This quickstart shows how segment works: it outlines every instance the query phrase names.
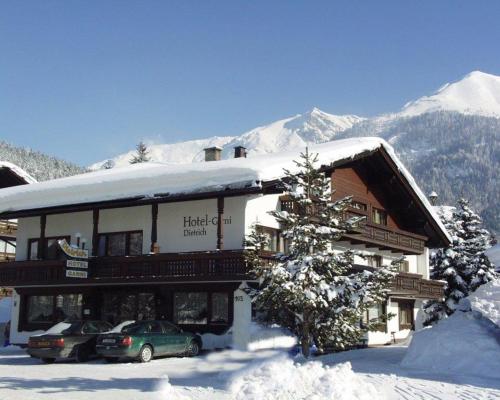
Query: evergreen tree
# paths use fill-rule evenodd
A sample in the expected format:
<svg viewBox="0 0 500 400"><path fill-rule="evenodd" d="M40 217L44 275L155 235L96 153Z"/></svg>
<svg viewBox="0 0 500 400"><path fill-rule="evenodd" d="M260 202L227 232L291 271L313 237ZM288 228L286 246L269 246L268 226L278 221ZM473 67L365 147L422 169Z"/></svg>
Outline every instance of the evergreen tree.
<svg viewBox="0 0 500 400"><path fill-rule="evenodd" d="M114 168L115 164L115 162L113 160L109 159L102 164L101 169L110 169Z"/></svg>
<svg viewBox="0 0 500 400"><path fill-rule="evenodd" d="M136 153L130 161L130 164L142 163L150 161L150 157L148 156L149 152L146 145L141 141L136 147Z"/></svg>
<svg viewBox="0 0 500 400"><path fill-rule="evenodd" d="M451 213L441 213L441 219L452 237L452 242L449 247L438 250L430 256L431 278L445 281L445 301L431 301L424 307L427 315L426 324L434 322L454 312L462 298L466 297L480 286L492 280L496 274L494 270L495 266L489 260L485 252L493 243L494 239L488 231L482 227L482 219L470 208L468 200L460 199L457 208Z"/></svg>
<svg viewBox="0 0 500 400"><path fill-rule="evenodd" d="M268 263L258 257L266 238L256 230L247 239L248 260L261 284L254 300L265 321L276 323L288 328L299 338L304 356L308 357L311 341L321 350L327 345L339 349L344 349L359 342L364 332L359 323L363 312L369 307L385 300L388 286L397 268L384 266L374 271L358 271L353 268L353 251L340 252L332 250L332 242L339 240L346 230L359 223L362 218L358 217L344 218L346 209L351 202L351 197L332 202L329 177L314 167L319 155L312 155L307 151L301 155L301 160L295 162L300 171L295 174L287 170L281 183L295 205L293 210L270 212L280 224L283 236L288 245L288 253L278 255L274 262Z"/></svg>

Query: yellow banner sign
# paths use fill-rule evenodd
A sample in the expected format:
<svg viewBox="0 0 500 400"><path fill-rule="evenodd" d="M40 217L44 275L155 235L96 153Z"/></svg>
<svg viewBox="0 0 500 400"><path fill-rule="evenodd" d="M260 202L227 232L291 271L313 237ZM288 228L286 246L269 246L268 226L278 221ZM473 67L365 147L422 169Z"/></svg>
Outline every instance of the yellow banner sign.
<svg viewBox="0 0 500 400"><path fill-rule="evenodd" d="M77 258L88 258L88 250L84 249L81 249L70 246L65 239L63 239L58 241L59 244L61 248L66 255L70 257Z"/></svg>

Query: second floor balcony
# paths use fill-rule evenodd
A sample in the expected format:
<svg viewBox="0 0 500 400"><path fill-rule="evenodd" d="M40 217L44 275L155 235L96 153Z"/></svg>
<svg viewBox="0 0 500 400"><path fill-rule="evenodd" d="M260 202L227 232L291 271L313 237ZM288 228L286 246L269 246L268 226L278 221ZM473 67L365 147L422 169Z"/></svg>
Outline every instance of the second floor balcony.
<svg viewBox="0 0 500 400"><path fill-rule="evenodd" d="M175 253L121 257L99 257L91 258L87 269L81 270L87 273L85 278L77 278L68 276L67 271L66 260L45 260L9 262L0 264L0 286L22 287L43 286L104 284L167 283L190 282L250 281L255 280L245 259L243 251L219 251L215 252ZM391 292L398 295L421 298L438 299L443 296L443 286L441 282L423 279L421 275L400 272L391 285ZM272 262L272 255L262 255L267 262ZM358 269L367 268L359 265Z"/></svg>

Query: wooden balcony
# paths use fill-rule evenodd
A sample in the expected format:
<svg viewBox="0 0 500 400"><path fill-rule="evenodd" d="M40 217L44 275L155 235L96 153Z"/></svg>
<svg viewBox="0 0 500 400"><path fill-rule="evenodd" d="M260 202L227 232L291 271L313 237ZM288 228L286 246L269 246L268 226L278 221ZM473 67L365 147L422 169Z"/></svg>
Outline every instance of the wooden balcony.
<svg viewBox="0 0 500 400"><path fill-rule="evenodd" d="M391 296L400 296L413 298L430 299L434 299L438 300L444 298L444 282L425 279L419 274L400 272L393 281L391 288Z"/></svg>
<svg viewBox="0 0 500 400"><path fill-rule="evenodd" d="M16 287L42 285L81 284L156 282L217 281L228 281L250 279L250 276L246 273L247 267L241 251L222 251L218 252L180 253L135 256L127 257L97 257L89 260L88 278L66 278L66 260L46 260L10 262L0 264L0 286L11 286Z"/></svg>
<svg viewBox="0 0 500 400"><path fill-rule="evenodd" d="M349 241L354 244L364 244L368 247L375 247L384 250L388 250L405 254L417 255L424 253L426 237L407 232L393 230L379 225L368 223L364 223L358 228L356 232L350 232L344 235L344 239Z"/></svg>
<svg viewBox="0 0 500 400"><path fill-rule="evenodd" d="M252 276L248 272L248 268L244 259L242 251L222 251L214 252L180 253L149 255L126 257L100 257L89 260L88 278L66 278L66 260L49 260L9 262L0 264L0 286L22 287L27 286L75 285L84 284L148 283L231 281L252 280ZM441 282L423 279L421 275L408 273L399 273L391 286L391 295L431 299L441 298L443 294L443 286ZM262 255L267 262L272 262L272 255L267 253ZM366 266L354 265L355 269L366 269Z"/></svg>
<svg viewBox="0 0 500 400"><path fill-rule="evenodd" d="M6 237L8 238L15 239L17 231L17 222L14 222L6 220L0 220L0 236Z"/></svg>
<svg viewBox="0 0 500 400"><path fill-rule="evenodd" d="M344 219L355 217L365 217L365 220L344 235L343 239L355 244L364 244L368 247L374 247L383 250L415 255L422 254L425 248L427 237L409 232L399 230L391 229L385 226L376 224L369 222L369 216L367 211L353 208L349 208L344 215ZM291 197L285 195L280 197L281 205L281 210L291 212L298 212L297 206L294 201L289 198ZM311 204L307 212L313 216L318 212L317 205Z"/></svg>

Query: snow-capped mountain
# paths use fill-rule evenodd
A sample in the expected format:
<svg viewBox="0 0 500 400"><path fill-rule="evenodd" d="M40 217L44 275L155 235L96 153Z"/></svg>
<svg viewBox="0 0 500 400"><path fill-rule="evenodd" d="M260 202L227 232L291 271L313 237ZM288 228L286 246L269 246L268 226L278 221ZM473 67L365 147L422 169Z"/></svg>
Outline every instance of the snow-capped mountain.
<svg viewBox="0 0 500 400"><path fill-rule="evenodd" d="M430 96L425 96L406 104L396 116L403 117L409 117L431 112L440 111L453 111L465 114L495 117L500 117L500 77L478 71L473 71L459 81L452 83L448 83L441 87L437 92Z"/></svg>
<svg viewBox="0 0 500 400"><path fill-rule="evenodd" d="M223 147L223 158L233 157L233 146L246 146L249 155L277 152L340 138L366 136L380 136L390 142L415 176L425 192L438 191L441 204L451 204L460 196L468 197L493 231L500 232L500 185L498 179L500 144L500 77L475 70L457 82L446 84L433 94L408 103L398 112L385 114L372 118L364 118L354 115L333 115L315 108L308 112L261 126L239 135L204 139L171 144L148 145L150 156L153 161L181 163L199 162L203 160L203 148L216 146ZM128 165L134 150L116 157L112 160L116 166ZM92 165L92 169L100 168L103 162Z"/></svg>
<svg viewBox="0 0 500 400"><path fill-rule="evenodd" d="M152 161L175 163L183 163L198 162L203 160L203 149L207 147L218 146L223 148L223 158L232 158L234 146L243 146L247 148L250 156L254 154L272 153L299 147L304 147L308 144L321 143L334 139L336 135L352 127L357 123L365 119L354 115L343 115L339 116L326 113L314 107L311 111L255 128L239 136L214 137L206 139L196 140L170 144L155 144L148 146L149 156ZM117 167L128 165L135 151L131 150L112 159L113 163ZM105 161L90 165L90 169L99 169Z"/></svg>

